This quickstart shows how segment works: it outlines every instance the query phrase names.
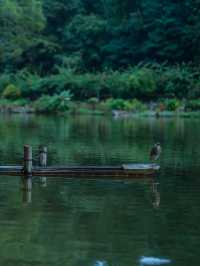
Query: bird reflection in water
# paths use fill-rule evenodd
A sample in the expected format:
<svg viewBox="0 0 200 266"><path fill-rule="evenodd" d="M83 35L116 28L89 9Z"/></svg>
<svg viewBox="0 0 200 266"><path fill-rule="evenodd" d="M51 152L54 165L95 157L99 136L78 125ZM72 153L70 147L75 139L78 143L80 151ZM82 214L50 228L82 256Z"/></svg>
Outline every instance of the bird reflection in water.
<svg viewBox="0 0 200 266"><path fill-rule="evenodd" d="M153 207L157 209L158 208L160 207L160 192L158 191L158 187L159 183L157 182L153 182L152 185L153 200L152 203Z"/></svg>

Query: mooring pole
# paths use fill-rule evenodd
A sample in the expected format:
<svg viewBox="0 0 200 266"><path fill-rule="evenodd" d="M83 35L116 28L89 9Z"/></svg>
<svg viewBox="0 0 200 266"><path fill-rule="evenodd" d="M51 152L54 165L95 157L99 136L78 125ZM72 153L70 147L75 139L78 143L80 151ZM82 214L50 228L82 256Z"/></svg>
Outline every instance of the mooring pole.
<svg viewBox="0 0 200 266"><path fill-rule="evenodd" d="M47 165L47 147L43 146L39 146L39 166L44 167L48 166ZM40 179L43 187L46 187L47 183L46 182L46 177L41 177Z"/></svg>
<svg viewBox="0 0 200 266"><path fill-rule="evenodd" d="M28 145L25 145L24 148L24 174L25 174L30 177L32 174L32 164L33 166L32 159L32 147Z"/></svg>
<svg viewBox="0 0 200 266"><path fill-rule="evenodd" d="M28 145L25 145L24 148L24 167L23 172L24 170L24 176L22 177L23 201L27 203L29 203L31 202L32 190L32 166L33 164L32 159L33 161L32 154L32 147Z"/></svg>
<svg viewBox="0 0 200 266"><path fill-rule="evenodd" d="M39 146L39 166L44 167L48 166L47 165L47 147L43 146Z"/></svg>

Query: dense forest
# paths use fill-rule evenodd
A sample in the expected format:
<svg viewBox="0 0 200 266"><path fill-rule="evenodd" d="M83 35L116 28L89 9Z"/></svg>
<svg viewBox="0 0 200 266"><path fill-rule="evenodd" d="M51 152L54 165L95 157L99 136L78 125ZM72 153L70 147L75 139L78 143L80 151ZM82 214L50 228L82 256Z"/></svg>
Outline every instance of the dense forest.
<svg viewBox="0 0 200 266"><path fill-rule="evenodd" d="M44 101L51 96L66 96L75 100L87 100L93 98L104 100L109 98L131 99L135 98L145 101L156 100L161 98L194 99L200 97L200 4L200 0L122 0L53 0L0 0L0 92L3 98L12 99L21 98L33 101L37 100Z"/></svg>

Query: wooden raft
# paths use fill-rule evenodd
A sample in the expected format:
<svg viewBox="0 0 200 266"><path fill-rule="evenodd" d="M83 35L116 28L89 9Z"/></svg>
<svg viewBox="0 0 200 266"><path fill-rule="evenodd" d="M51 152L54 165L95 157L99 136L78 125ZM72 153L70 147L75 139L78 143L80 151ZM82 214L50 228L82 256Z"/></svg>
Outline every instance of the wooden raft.
<svg viewBox="0 0 200 266"><path fill-rule="evenodd" d="M46 167L47 157L47 148L45 147L39 149L39 166L33 166L32 153L32 148L26 145L24 148L24 166L0 166L0 175L21 176L29 176L62 177L78 177L76 178L85 177L100 177L98 178L105 177L121 178L142 177L146 177L155 175L160 168L160 166L156 164L123 164L119 166L52 166Z"/></svg>

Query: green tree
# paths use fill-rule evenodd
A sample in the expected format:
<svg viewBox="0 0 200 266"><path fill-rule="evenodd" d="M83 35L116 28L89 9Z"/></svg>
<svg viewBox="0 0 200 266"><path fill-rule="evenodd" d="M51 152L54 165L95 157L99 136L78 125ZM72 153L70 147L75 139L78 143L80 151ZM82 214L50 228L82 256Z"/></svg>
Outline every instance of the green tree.
<svg viewBox="0 0 200 266"><path fill-rule="evenodd" d="M18 62L21 58L22 53L34 43L38 42L38 38L41 38L41 33L45 26L45 18L42 11L42 3L38 0L24 1L26 0L6 0L0 2L0 29L1 33L0 52L0 60L1 66L6 66L11 65Z"/></svg>
<svg viewBox="0 0 200 266"><path fill-rule="evenodd" d="M75 52L79 51L81 53L85 66L85 68L90 69L98 69L98 68L102 61L101 52L101 48L103 41L104 43L106 25L105 21L100 17L96 15L93 14L89 15L79 15L75 16L71 22L65 26L64 33L65 46L68 51Z"/></svg>

